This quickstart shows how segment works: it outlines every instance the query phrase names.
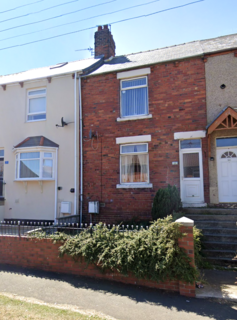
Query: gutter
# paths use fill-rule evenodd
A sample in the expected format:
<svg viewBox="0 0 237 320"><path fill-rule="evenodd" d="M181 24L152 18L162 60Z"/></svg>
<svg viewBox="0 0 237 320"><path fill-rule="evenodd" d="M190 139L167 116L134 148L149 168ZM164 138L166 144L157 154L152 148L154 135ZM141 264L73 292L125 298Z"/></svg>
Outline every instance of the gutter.
<svg viewBox="0 0 237 320"><path fill-rule="evenodd" d="M81 75L79 75L78 90L79 88L79 131L80 149L80 225L81 227L82 219L83 201L83 138L82 136L83 134L82 129L83 131L82 114L82 103L81 84Z"/></svg>
<svg viewBox="0 0 237 320"><path fill-rule="evenodd" d="M103 58L104 56L102 56L104 55L97 57L101 59L94 64L83 70L78 76L78 84L79 106L79 142L80 146L79 151L79 155L77 158L77 162L75 163L79 164L80 168L79 194L80 206L79 210L80 220L80 227L82 223L83 201L83 137L82 106L82 97L81 82L81 78L84 74L84 76L90 72L92 72L102 66L104 62ZM79 170L75 171L75 184L78 177L78 171ZM78 190L79 189L75 189L75 194L77 190L77 199L78 197ZM78 211L78 201L77 203L77 213ZM78 144L78 140L77 142L77 146L75 146L75 151ZM76 72L75 74L75 83L76 81ZM76 97L75 99L75 106L76 104ZM76 110L75 112L75 118L76 116ZM76 93L76 88L75 91Z"/></svg>
<svg viewBox="0 0 237 320"><path fill-rule="evenodd" d="M77 72L77 70L74 75L74 209L73 213L75 216L78 212L78 181L79 177L78 166L79 161L78 150L79 141L78 140L78 121L77 102L77 84L78 72L79 74L79 80L80 78L80 73L81 75L82 71Z"/></svg>
<svg viewBox="0 0 237 320"><path fill-rule="evenodd" d="M54 221L56 224L57 220L57 213L58 197L58 148L56 148L56 152L55 167L55 212Z"/></svg>
<svg viewBox="0 0 237 320"><path fill-rule="evenodd" d="M82 222L83 199L83 139L82 132L83 128L82 119L82 104L81 81L81 74L84 72L83 71L75 72L74 83L74 117L75 121L74 134L74 216L79 212L80 216L80 226ZM78 88L79 110L79 131L78 128L78 123L77 118L78 120L77 103L77 78L78 80ZM80 209L79 206L79 198L80 200ZM80 181L79 178L79 171L80 173ZM80 171L78 170L80 166ZM80 148L78 148L79 146L80 144Z"/></svg>

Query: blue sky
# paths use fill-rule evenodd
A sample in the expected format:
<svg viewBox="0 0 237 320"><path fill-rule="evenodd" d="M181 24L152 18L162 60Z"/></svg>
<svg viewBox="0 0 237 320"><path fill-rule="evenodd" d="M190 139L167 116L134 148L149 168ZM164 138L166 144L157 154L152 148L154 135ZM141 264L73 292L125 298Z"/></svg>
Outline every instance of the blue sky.
<svg viewBox="0 0 237 320"><path fill-rule="evenodd" d="M87 51L75 51L78 49L82 49L94 46L94 34L97 25L111 24L111 29L116 45L116 55L149 50L196 40L216 37L229 34L237 33L236 15L237 11L237 0L205 0L175 9L166 11L146 17L115 23L117 21L185 5L196 0L161 0L157 1L151 0L61 0L1 0L0 13L0 75L19 72L34 68L52 65L57 63L88 58L92 55ZM21 27L18 26L57 16L81 9L84 10L43 22ZM71 32L75 33L49 40L22 46L22 44ZM95 16L142 4L146 5L99 17ZM29 14L53 6L66 3L71 2L39 13ZM11 11L3 12L22 5L28 5ZM91 29L79 32L74 32L87 28ZM61 24L68 24L60 27L55 27ZM83 19L88 19L80 22L74 22ZM8 49L3 49L12 46L18 46ZM33 34L21 35L33 32ZM46 30L42 29L53 28Z"/></svg>

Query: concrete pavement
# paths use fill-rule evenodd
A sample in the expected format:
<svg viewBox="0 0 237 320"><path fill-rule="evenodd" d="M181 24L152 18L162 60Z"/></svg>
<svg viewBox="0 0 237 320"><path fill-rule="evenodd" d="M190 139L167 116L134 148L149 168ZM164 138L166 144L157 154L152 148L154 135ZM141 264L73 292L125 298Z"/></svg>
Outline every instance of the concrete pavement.
<svg viewBox="0 0 237 320"><path fill-rule="evenodd" d="M221 300L212 301L205 299L186 298L174 293L167 293L160 290L150 289L88 278L72 276L32 270L9 266L0 265L0 293L11 294L23 297L36 299L39 301L51 304L60 305L75 306L84 311L92 311L99 314L104 314L120 320L152 320L159 319L166 320L174 319L181 320L218 319L216 320L228 319L232 320L237 318L237 303L233 301L226 303Z"/></svg>
<svg viewBox="0 0 237 320"><path fill-rule="evenodd" d="M203 272L204 284L204 288L202 289L196 289L196 294L197 298L212 298L229 300L236 301L237 303L237 272L231 271L209 270L204 270Z"/></svg>

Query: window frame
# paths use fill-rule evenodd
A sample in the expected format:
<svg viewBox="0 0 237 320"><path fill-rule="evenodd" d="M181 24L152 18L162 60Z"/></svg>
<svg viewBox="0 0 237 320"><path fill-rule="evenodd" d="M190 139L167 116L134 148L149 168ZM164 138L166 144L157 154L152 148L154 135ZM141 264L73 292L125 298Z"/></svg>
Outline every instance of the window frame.
<svg viewBox="0 0 237 320"><path fill-rule="evenodd" d="M0 194L1 201L4 197L4 191L3 187L4 183L4 158L5 154L4 149L0 149L0 151L3 151L3 155L0 155L0 159L3 159L0 161L3 161L3 174L2 178L0 178L2 181L2 186L1 189L2 187L2 192Z"/></svg>
<svg viewBox="0 0 237 320"><path fill-rule="evenodd" d="M132 77L120 79L120 115L121 119L137 119L145 117L149 117L149 99L148 80L148 76L146 75L141 75L143 76ZM124 116L122 110L122 91L133 90L131 89L136 89L139 88L147 88L147 113L128 115L129 116ZM122 88L122 83L126 81L137 80L137 79L141 79L144 78L146 79L146 85L134 86L135 87L126 88Z"/></svg>
<svg viewBox="0 0 237 320"><path fill-rule="evenodd" d="M56 158L56 149L54 148L25 148L23 149L18 149L15 153L15 181L54 181L55 179ZM38 152L39 154L39 158L32 158L32 160L39 160L39 176L38 178L34 177L33 178L29 177L23 178L20 177L20 162L25 159L20 159L20 155L26 153L35 153ZM48 160L48 159L52 160L52 176L51 178L47 177L43 177L43 164L45 159ZM46 153L51 153L53 157L47 157L43 155Z"/></svg>
<svg viewBox="0 0 237 320"><path fill-rule="evenodd" d="M46 87L42 87L42 88L31 89L27 90L27 109L26 122L33 122L44 121L46 120L47 102L46 95L47 97L47 91ZM40 97L45 97L45 111L41 112L30 113L30 100L36 98L42 98ZM45 119L35 119L31 120L30 121L29 116L40 115L42 115L40 114L45 115ZM30 96L29 93L35 91L42 91L40 90L45 90L45 93L41 93Z"/></svg>
<svg viewBox="0 0 237 320"><path fill-rule="evenodd" d="M149 167L149 152L148 143L132 143L127 144L121 144L120 147L120 185L123 186L135 186L135 187L140 185L141 186L146 186L150 184ZM122 182L122 157L124 157L130 155L136 155L139 154L143 154L147 155L147 174L148 178L146 182ZM138 152L122 153L122 147L125 146L131 146L134 145L146 145L147 149L147 151Z"/></svg>

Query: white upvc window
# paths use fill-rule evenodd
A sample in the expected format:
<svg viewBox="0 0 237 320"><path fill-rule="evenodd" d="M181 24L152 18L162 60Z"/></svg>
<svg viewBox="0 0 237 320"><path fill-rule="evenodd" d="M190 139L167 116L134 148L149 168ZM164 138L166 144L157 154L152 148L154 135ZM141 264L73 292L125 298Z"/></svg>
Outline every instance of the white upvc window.
<svg viewBox="0 0 237 320"><path fill-rule="evenodd" d="M121 118L130 117L135 117L148 115L148 80L146 75L142 77L133 78L129 79L121 80L120 84L121 90Z"/></svg>
<svg viewBox="0 0 237 320"><path fill-rule="evenodd" d="M50 151L43 151L35 150L33 151L24 151L16 153L16 180L54 180L54 169L55 153Z"/></svg>
<svg viewBox="0 0 237 320"><path fill-rule="evenodd" d="M46 118L46 88L43 88L39 89L29 90L27 93L27 121L36 121L45 120Z"/></svg>
<svg viewBox="0 0 237 320"><path fill-rule="evenodd" d="M149 165L148 144L146 143L144 144L129 144L120 146L120 181L121 185L124 184L149 184Z"/></svg>

